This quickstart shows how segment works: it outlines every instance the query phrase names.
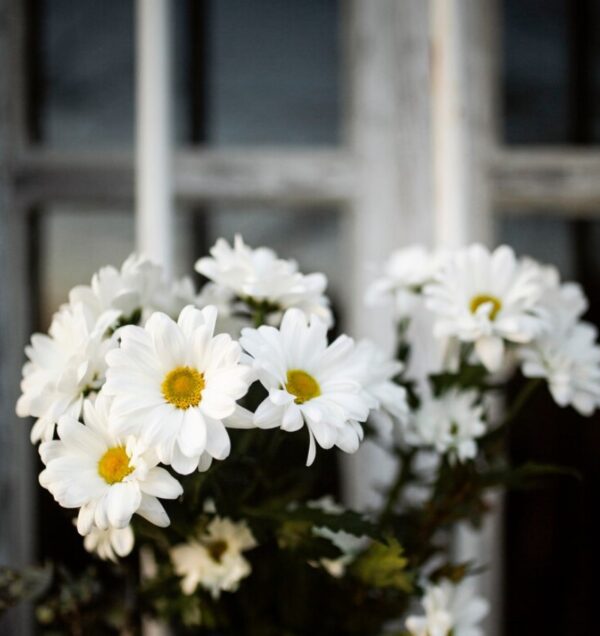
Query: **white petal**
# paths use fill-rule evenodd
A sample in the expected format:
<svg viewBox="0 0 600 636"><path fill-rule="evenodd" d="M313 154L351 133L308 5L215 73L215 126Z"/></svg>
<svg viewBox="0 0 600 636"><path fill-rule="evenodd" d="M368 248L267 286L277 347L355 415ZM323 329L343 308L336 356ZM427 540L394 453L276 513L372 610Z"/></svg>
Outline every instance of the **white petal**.
<svg viewBox="0 0 600 636"><path fill-rule="evenodd" d="M309 436L309 447L307 459L306 466L311 466L315 460L316 454L316 448L315 439L313 434L309 427L307 427Z"/></svg>
<svg viewBox="0 0 600 636"><path fill-rule="evenodd" d="M266 429L280 426L282 421L283 411L282 407L277 406L272 403L269 398L266 398L258 407L254 415L254 423L257 427Z"/></svg>
<svg viewBox="0 0 600 636"><path fill-rule="evenodd" d="M122 528L128 525L132 516L141 504L141 494L137 484L125 482L112 485L110 488L105 500L106 504L106 512L110 525L115 528Z"/></svg>
<svg viewBox="0 0 600 636"><path fill-rule="evenodd" d="M504 343L501 337L494 336L486 336L478 339L475 343L475 350L479 358L488 371L493 372L499 370L502 365L504 353Z"/></svg>
<svg viewBox="0 0 600 636"><path fill-rule="evenodd" d="M222 420L227 428L246 429L254 428L253 418L254 414L247 409L237 404L236 405L234 413L230 416Z"/></svg>
<svg viewBox="0 0 600 636"><path fill-rule="evenodd" d="M188 457L182 453L177 442L174 446L171 458L171 466L176 472L182 475L186 475L191 473L196 470L199 461L199 457Z"/></svg>
<svg viewBox="0 0 600 636"><path fill-rule="evenodd" d="M201 454L206 449L207 433L205 419L199 409L195 408L190 408L185 411L183 419L183 423L178 436L178 443L183 454L189 457L195 457Z"/></svg>
<svg viewBox="0 0 600 636"><path fill-rule="evenodd" d="M281 428L286 431L291 432L296 431L303 427L304 422L300 408L295 404L290 404L286 409L283 418Z"/></svg>
<svg viewBox="0 0 600 636"><path fill-rule="evenodd" d="M84 536L88 534L92 527L94 521L95 503L90 503L81 507L78 515L77 522L77 529L80 535Z"/></svg>
<svg viewBox="0 0 600 636"><path fill-rule="evenodd" d="M213 459L211 455L206 452L201 455L198 466L198 472L205 472L209 469L212 464Z"/></svg>
<svg viewBox="0 0 600 636"><path fill-rule="evenodd" d="M123 557L127 556L132 550L134 546L134 534L130 525L121 529L113 530L111 536L111 544L118 556Z"/></svg>
<svg viewBox="0 0 600 636"><path fill-rule="evenodd" d="M179 482L166 470L160 467L155 467L149 471L144 481L139 484L144 493L157 497L169 499L174 499L178 497L183 493L183 489Z"/></svg>
<svg viewBox="0 0 600 636"><path fill-rule="evenodd" d="M231 445L229 436L224 425L221 421L210 418L206 418L207 432L206 452L216 459L221 460L225 459L230 454Z"/></svg>
<svg viewBox="0 0 600 636"><path fill-rule="evenodd" d="M160 527L167 527L170 523L169 518L164 508L157 498L144 494L142 494L141 502L137 510L137 514L138 514L150 522Z"/></svg>

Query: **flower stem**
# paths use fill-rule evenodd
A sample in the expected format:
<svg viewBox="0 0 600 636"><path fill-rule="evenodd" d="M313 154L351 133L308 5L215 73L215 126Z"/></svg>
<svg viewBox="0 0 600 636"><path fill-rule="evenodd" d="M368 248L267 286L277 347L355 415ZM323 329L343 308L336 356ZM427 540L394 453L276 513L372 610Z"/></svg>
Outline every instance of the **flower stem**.
<svg viewBox="0 0 600 636"><path fill-rule="evenodd" d="M518 394L504 419L502 426L506 426L510 423L519 415L523 408L537 389L541 386L542 382L541 378L534 378L527 381Z"/></svg>

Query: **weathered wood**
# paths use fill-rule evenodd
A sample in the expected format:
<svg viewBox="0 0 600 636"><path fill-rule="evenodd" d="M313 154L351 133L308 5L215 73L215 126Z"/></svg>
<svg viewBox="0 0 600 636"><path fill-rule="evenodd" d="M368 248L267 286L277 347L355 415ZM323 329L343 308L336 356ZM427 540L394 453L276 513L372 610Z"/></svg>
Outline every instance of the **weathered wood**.
<svg viewBox="0 0 600 636"><path fill-rule="evenodd" d="M486 243L492 241L492 201L489 175L491 162L496 144L496 95L499 21L496 0L431 0L431 85L435 230L436 244L445 247L458 247L475 240Z"/></svg>
<svg viewBox="0 0 600 636"><path fill-rule="evenodd" d="M175 190L178 200L184 202L271 202L289 204L348 204L359 191L361 152L354 158L351 150L335 149L278 150L230 148L226 150L190 149L179 151L175 158ZM584 148L515 148L496 149L490 158L478 164L473 159L483 154L480 150L469 153L472 210L489 210L489 199L476 192L487 182L496 214L550 214L571 217L596 217L600 208L600 150ZM20 203L27 205L57 201L91 202L112 205L133 204L133 154L104 152L87 154L49 151L31 148L15 162L13 171ZM427 208L430 173L421 171L431 157L427 141L411 146L411 136L405 134L402 155L414 161L400 177L403 187L402 218L393 222L397 226L402 223L400 242L415 240L428 242L433 217ZM489 235L488 214L472 214L473 222L484 224L471 233L480 239ZM469 142L485 145L489 142L480 137ZM410 197L422 198L423 202L417 205L411 204ZM481 114L473 125L483 127Z"/></svg>
<svg viewBox="0 0 600 636"><path fill-rule="evenodd" d="M600 213L600 151L592 148L547 147L535 148L515 148L501 149L495 156L492 174L495 204L505 214L551 214L570 217L597 217Z"/></svg>
<svg viewBox="0 0 600 636"><path fill-rule="evenodd" d="M391 346L394 332L390 317L383 312L365 311L363 293L374 275L375 265L381 265L393 249L417 241L432 244L431 171L429 75L428 3L418 0L378 0L374 2L355 0L348 4L346 55L348 86L347 142L356 160L355 174L356 192L350 204L346 225L347 234L345 242L349 262L343 264L348 272L346 305L350 312L347 328L356 336L372 338L384 346ZM358 453L345 461L345 487L347 498L355 506L371 505L377 500L376 487L388 481L394 468L389 458L373 445L365 444Z"/></svg>
<svg viewBox="0 0 600 636"><path fill-rule="evenodd" d="M225 150L196 149L181 150L174 158L174 188L177 199L184 202L271 202L288 204L333 204L345 202L353 196L355 183L352 157L343 151L323 149L290 150L250 149L230 149ZM133 155L129 153L81 153L55 152L32 148L20 158L16 171L17 184L21 200L29 203L65 200L112 204L132 204L134 188Z"/></svg>
<svg viewBox="0 0 600 636"><path fill-rule="evenodd" d="M23 111L22 77L19 66L23 32L22 4L16 0L0 0L0 497L2 504L0 527L0 565L10 565L18 568L32 564L34 539L33 470L35 452L29 442L29 425L16 417L14 409L19 392L20 372L23 361L23 348L30 328L29 311L29 294L27 216L16 206L14 186L14 152L23 143L22 117L17 115ZM32 633L32 613L28 606L24 605L0 619L0 633L27 635Z"/></svg>

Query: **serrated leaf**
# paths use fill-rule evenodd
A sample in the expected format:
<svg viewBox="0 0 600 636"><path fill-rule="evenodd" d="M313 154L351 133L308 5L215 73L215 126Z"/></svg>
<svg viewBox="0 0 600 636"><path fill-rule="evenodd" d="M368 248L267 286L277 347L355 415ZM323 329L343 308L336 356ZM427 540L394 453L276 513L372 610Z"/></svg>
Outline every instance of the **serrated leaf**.
<svg viewBox="0 0 600 636"><path fill-rule="evenodd" d="M361 555L357 559L352 566L352 573L360 580L370 586L382 588L393 588L409 593L412 589L412 577L406 570L408 560L404 557L402 545L394 538L389 538L387 543L375 542Z"/></svg>

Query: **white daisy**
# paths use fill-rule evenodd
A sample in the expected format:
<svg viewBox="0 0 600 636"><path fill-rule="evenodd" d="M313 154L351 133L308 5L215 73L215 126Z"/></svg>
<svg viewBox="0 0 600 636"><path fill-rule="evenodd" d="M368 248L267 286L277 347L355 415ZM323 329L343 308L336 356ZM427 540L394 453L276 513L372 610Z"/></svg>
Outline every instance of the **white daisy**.
<svg viewBox="0 0 600 636"><path fill-rule="evenodd" d="M105 359L107 351L117 346L116 339L109 336L109 329L119 315L117 311L106 311L95 317L81 302L73 306L65 306L55 314L48 334L33 334L30 345L25 350L29 361L24 365L21 386L22 394L16 405L16 412L21 417L34 416L37 420L31 431L32 443L52 439L56 423L61 416L79 417L84 396L98 390L103 383L106 365Z"/></svg>
<svg viewBox="0 0 600 636"><path fill-rule="evenodd" d="M231 290L242 300L265 304L268 312L277 314L291 307L299 308L309 314L317 314L330 324L331 312L324 294L327 284L327 279L321 272L305 275L299 272L296 261L279 259L274 251L265 247L253 249L246 245L240 235L236 235L233 246L223 239L219 239L210 251L211 257L201 258L196 264L196 270L218 285Z"/></svg>
<svg viewBox="0 0 600 636"><path fill-rule="evenodd" d="M480 394L476 391L451 388L439 397L427 397L422 400L420 406L411 416L405 430L405 440L408 444L419 447L433 447L440 454L448 453L451 460L456 458L462 462L475 457L477 450L476 439L484 434L486 430L483 407L479 402Z"/></svg>
<svg viewBox="0 0 600 636"><path fill-rule="evenodd" d="M306 423L309 434L309 448L307 466L313 463L316 453L315 441L323 448L328 449L336 446L350 454L358 449L363 433L360 423L366 421L370 408L377 406L354 377L354 341L345 335L337 338L331 345L327 345L327 324L313 314L308 322L305 314L298 309L289 309L284 315L280 329L269 326L243 330L240 343L252 358L252 363L259 379L269 394L256 410L253 423L260 428L280 427L286 431L297 431Z"/></svg>
<svg viewBox="0 0 600 636"><path fill-rule="evenodd" d="M406 621L406 627L411 636L483 636L484 632L479 624L489 611L489 603L475 594L474 587L470 581L464 581L458 584L454 584L449 581L445 580L435 585L430 585L426 588L422 603L425 612L425 616L410 616Z"/></svg>
<svg viewBox="0 0 600 636"><path fill-rule="evenodd" d="M157 526L166 527L170 521L158 498L175 499L183 493L182 487L165 469L157 466L158 460L154 452L148 450L135 438L124 438L113 435L109 430L109 417L110 401L103 395L99 395L94 403L86 399L84 406L84 425L70 417L63 417L58 424L58 434L60 439L42 443L40 447L40 455L46 467L39 476L40 484L49 490L59 504L67 508L80 508L77 523L79 533L86 536L94 526L104 530L110 528L125 528L130 522L132 516L135 512Z"/></svg>
<svg viewBox="0 0 600 636"><path fill-rule="evenodd" d="M411 314L413 306L422 292L423 286L432 281L445 257L445 252L434 252L421 245L414 245L406 248L399 249L392 253L384 267L383 275L372 283L367 290L366 301L368 305L381 305L391 300L394 304L396 317L403 317Z"/></svg>
<svg viewBox="0 0 600 636"><path fill-rule="evenodd" d="M205 532L183 544L176 545L171 549L170 554L176 574L182 578L181 585L183 592L189 595L194 593L198 586L210 592L214 599L219 598L222 591L235 592L238 588L241 580L251 574L251 566L242 553L255 547L257 543L251 531L244 521L237 522L216 516L208 525Z"/></svg>
<svg viewBox="0 0 600 636"><path fill-rule="evenodd" d="M436 276L435 282L425 286L428 307L436 314L435 335L439 337L455 337L464 342L473 343L478 358L489 371L496 371L501 367L504 357L505 343L529 343L542 329L544 325L537 312L538 303L543 291L543 282L540 269L531 262L519 262L510 247L502 246L491 252L481 245L473 245L460 251L446 261Z"/></svg>
<svg viewBox="0 0 600 636"><path fill-rule="evenodd" d="M107 356L108 366L105 391L114 397L112 420L115 431L122 435L137 434L148 444L155 447L161 462L172 465L179 474L189 474L211 458L224 459L230 453L230 440L223 421L236 413L236 401L246 394L252 374L249 368L239 363L241 352L240 346L226 334L213 335L217 313L216 308L210 306L200 310L188 305L181 313L177 322L158 312L153 314L144 327L126 326L119 331L122 345Z"/></svg>
<svg viewBox="0 0 600 636"><path fill-rule="evenodd" d="M391 359L386 353L372 342L366 339L356 344L353 364L352 375L363 388L370 402L376 404L370 416L378 431L385 438L389 438L392 431L394 422L405 420L409 412L406 389L393 380L404 370L404 365L399 361Z"/></svg>
<svg viewBox="0 0 600 636"><path fill-rule="evenodd" d="M523 373L526 377L547 379L551 393L556 403L563 407L571 405L583 415L591 415L600 404L600 347L597 342L598 335L597 330L592 324L578 320L587 308L587 302L579 285L571 284L559 285L556 278L548 287L542 301L542 306L549 321L549 328L532 342L519 350Z"/></svg>
<svg viewBox="0 0 600 636"><path fill-rule="evenodd" d="M189 304L195 304L196 294L193 283L189 277L170 283L166 280L162 267L143 256L133 254L128 257L119 270L111 266L101 268L92 278L91 284L77 286L70 291L69 299L72 304L81 302L95 313L99 314L108 309L115 309L119 311L123 322L143 322L156 310L163 311L171 315L177 316L183 307Z"/></svg>
<svg viewBox="0 0 600 636"><path fill-rule="evenodd" d="M131 553L135 542L133 530L130 525L123 528L114 528L100 529L96 527L92 527L90 531L84 538L84 546L87 552L95 554L101 559L117 562L118 557L124 557Z"/></svg>

